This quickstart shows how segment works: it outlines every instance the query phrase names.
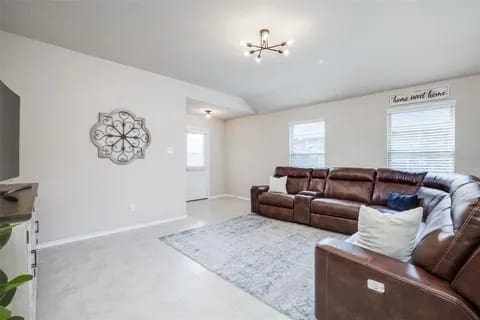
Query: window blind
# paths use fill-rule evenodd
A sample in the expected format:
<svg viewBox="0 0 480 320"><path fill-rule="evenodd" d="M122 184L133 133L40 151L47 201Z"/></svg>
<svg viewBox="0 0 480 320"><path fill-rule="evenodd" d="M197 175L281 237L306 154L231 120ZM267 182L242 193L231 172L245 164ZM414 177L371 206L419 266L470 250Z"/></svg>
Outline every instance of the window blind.
<svg viewBox="0 0 480 320"><path fill-rule="evenodd" d="M311 121L313 122L294 123L290 125L290 165L292 166L306 168L321 168L325 166L324 156L325 156L325 121Z"/></svg>
<svg viewBox="0 0 480 320"><path fill-rule="evenodd" d="M455 106L453 102L452 103L419 108L401 109L389 109L388 114L387 161L389 168L411 171L454 172L455 168Z"/></svg>

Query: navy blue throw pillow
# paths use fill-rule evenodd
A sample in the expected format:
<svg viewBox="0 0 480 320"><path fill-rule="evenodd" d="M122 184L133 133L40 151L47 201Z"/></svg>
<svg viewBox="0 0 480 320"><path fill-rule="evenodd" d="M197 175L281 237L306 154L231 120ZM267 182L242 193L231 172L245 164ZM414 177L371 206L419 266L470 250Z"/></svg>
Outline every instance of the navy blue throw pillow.
<svg viewBox="0 0 480 320"><path fill-rule="evenodd" d="M412 195L403 195L395 192L391 192L389 195L387 203L387 207L393 210L402 211L404 211L412 209L419 207L420 203L420 200L416 194Z"/></svg>

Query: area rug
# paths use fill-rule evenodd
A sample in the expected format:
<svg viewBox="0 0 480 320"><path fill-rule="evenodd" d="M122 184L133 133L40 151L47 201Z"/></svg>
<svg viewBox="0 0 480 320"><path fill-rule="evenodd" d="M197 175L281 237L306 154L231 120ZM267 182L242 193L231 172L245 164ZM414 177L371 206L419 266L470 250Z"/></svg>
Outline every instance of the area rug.
<svg viewBox="0 0 480 320"><path fill-rule="evenodd" d="M314 320L314 246L318 240L329 237L345 240L346 236L297 224L270 219L254 214L250 214L219 223L185 231L159 238L163 241L200 264L279 311L296 320Z"/></svg>

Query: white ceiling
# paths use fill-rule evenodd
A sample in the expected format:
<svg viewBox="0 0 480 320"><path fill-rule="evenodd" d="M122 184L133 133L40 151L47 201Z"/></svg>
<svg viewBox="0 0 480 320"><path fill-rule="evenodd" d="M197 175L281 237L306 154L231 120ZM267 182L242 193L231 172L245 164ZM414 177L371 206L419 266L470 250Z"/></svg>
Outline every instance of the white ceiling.
<svg viewBox="0 0 480 320"><path fill-rule="evenodd" d="M462 1L439 0L425 1L361 0L256 0L229 1L225 0L169 0L145 1L121 0L57 1L35 0L27 1L2 0L1 29L75 50L223 91L244 98L257 112L266 112L318 102L354 96L480 72L480 0ZM243 57L243 49L238 45L242 41L258 41L258 30L265 27L271 30L271 42L295 39L289 58L266 53L262 64L258 65L251 59Z"/></svg>
<svg viewBox="0 0 480 320"><path fill-rule="evenodd" d="M229 107L215 105L211 103L189 98L188 97L186 104L186 112L193 115L206 116L205 110L210 110L213 118L224 120L227 120L253 114L240 108L227 108Z"/></svg>

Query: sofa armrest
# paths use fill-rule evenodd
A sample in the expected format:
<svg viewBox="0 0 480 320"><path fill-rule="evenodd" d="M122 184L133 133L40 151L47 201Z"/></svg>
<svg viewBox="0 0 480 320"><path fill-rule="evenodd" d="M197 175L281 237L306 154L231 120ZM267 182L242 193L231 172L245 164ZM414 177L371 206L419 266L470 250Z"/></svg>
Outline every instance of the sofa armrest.
<svg viewBox="0 0 480 320"><path fill-rule="evenodd" d="M478 272L480 269L480 247L478 247L463 266L457 274L455 278L452 282L452 286L454 289L465 297L476 306L477 310L480 310L480 287L478 284Z"/></svg>
<svg viewBox="0 0 480 320"><path fill-rule="evenodd" d="M338 239L327 239L317 244L315 252L315 313L318 319L326 320L331 319L435 319L442 320L453 319L478 320L476 313L469 303L451 288L448 282L437 277L416 266L371 251Z"/></svg>
<svg viewBox="0 0 480 320"><path fill-rule="evenodd" d="M321 192L311 191L302 191L298 194L302 195L314 197L322 197L322 193Z"/></svg>
<svg viewBox="0 0 480 320"><path fill-rule="evenodd" d="M254 213L258 213L258 199L259 195L263 192L267 192L269 190L269 186L265 185L260 185L258 186L252 186L250 190L251 210Z"/></svg>

